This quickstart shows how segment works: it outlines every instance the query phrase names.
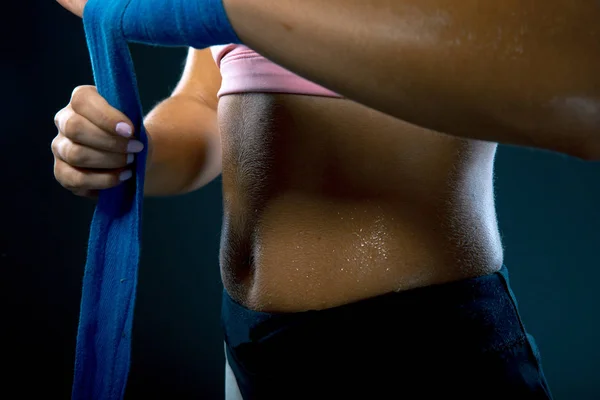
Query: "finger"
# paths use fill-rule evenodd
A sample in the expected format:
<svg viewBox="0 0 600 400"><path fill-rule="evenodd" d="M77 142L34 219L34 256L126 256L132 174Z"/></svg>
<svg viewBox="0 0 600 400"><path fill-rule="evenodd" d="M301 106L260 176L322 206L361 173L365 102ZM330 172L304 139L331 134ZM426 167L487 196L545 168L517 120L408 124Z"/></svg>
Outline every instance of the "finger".
<svg viewBox="0 0 600 400"><path fill-rule="evenodd" d="M63 136L58 136L52 143L52 151L55 156L68 164L74 167L94 169L112 169L125 167L134 161L134 154L120 154L107 152L95 149L72 142L70 139Z"/></svg>
<svg viewBox="0 0 600 400"><path fill-rule="evenodd" d="M78 86L72 93L70 104L71 108L78 114L82 116L101 129L111 134L118 135L128 138L132 137L134 133L133 125L128 117L113 107L99 94L94 86Z"/></svg>
<svg viewBox="0 0 600 400"><path fill-rule="evenodd" d="M73 167L59 159L55 159L54 173L57 180L62 186L71 191L94 190L102 190L114 187L127 180L132 177L132 171L125 169L105 171L90 170Z"/></svg>
<svg viewBox="0 0 600 400"><path fill-rule="evenodd" d="M74 143L97 149L120 154L140 152L143 148L143 144L137 140L129 139L110 133L102 129L81 115L76 113L72 108L66 107L57 113L55 117L55 123L61 134L68 138Z"/></svg>

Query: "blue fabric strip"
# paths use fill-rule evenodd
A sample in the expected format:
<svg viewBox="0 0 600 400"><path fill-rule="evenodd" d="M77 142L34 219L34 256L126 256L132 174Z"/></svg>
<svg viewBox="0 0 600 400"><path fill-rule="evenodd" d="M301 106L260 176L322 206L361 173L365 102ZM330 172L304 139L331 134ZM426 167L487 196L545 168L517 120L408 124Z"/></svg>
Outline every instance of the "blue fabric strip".
<svg viewBox="0 0 600 400"><path fill-rule="evenodd" d="M101 192L91 225L86 267L84 274L80 318L76 349L75 369L72 398L78 400L110 400L123 398L130 364L131 338L141 239L141 221L146 155L145 151L136 156L134 179L115 188ZM147 147L146 133L142 123L142 110L132 61L128 46L120 29L120 20L129 0L90 0L85 7L84 26L97 90L111 105L129 117L134 125L137 138Z"/></svg>
<svg viewBox="0 0 600 400"><path fill-rule="evenodd" d="M84 274L80 318L77 340L72 400L114 400L123 398L130 366L131 340L138 268L140 258L142 210L146 156L145 151L136 156L134 179L115 188L101 192L91 225L87 261ZM127 115L134 125L137 138L147 147L147 140L132 59L127 42L131 41L166 46L189 46L201 48L219 44L240 43L227 17L221 0L89 0L85 8L83 21L97 90L112 106Z"/></svg>
<svg viewBox="0 0 600 400"><path fill-rule="evenodd" d="M224 8L222 0L131 0L123 17L123 31L128 41L163 46L188 46L200 49L213 45L235 43L242 43L234 31Z"/></svg>

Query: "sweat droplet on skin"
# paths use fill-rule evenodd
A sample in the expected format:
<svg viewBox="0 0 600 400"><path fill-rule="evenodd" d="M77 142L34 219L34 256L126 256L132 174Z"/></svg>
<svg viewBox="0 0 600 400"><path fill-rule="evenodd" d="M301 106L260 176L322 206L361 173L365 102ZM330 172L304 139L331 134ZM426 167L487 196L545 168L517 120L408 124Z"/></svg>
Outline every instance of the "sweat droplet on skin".
<svg viewBox="0 0 600 400"><path fill-rule="evenodd" d="M346 266L340 268L340 272L347 274L354 275L355 279L359 280L366 275L375 269L381 268L381 263L388 260L390 236L388 232L389 228L385 217L380 215L369 218L366 216L359 219L365 223L351 234L351 244L344 251ZM347 217L351 220L355 217Z"/></svg>

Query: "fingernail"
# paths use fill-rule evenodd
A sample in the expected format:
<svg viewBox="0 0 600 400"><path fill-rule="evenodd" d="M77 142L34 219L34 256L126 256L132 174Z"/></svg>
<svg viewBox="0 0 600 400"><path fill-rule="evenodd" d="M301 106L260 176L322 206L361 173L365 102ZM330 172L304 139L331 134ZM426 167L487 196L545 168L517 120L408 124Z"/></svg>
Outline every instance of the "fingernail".
<svg viewBox="0 0 600 400"><path fill-rule="evenodd" d="M127 146L127 152L130 153L137 153L143 150L144 146L140 141L134 140L130 140Z"/></svg>
<svg viewBox="0 0 600 400"><path fill-rule="evenodd" d="M127 159L127 164L131 164L134 160L134 155L132 154L128 154Z"/></svg>
<svg viewBox="0 0 600 400"><path fill-rule="evenodd" d="M126 137L130 137L132 134L132 129L128 124L124 122L121 122L117 124L116 128L116 132L120 135Z"/></svg>
<svg viewBox="0 0 600 400"><path fill-rule="evenodd" d="M132 171L130 170L125 170L127 171L123 171L119 176L119 180L121 181L125 181L131 178L132 176Z"/></svg>

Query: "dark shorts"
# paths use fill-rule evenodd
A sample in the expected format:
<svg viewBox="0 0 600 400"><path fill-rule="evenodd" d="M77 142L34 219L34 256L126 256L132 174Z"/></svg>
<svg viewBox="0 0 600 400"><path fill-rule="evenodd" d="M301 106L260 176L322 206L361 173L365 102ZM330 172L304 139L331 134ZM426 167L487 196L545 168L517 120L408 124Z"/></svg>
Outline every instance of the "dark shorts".
<svg viewBox="0 0 600 400"><path fill-rule="evenodd" d="M509 286L507 269L503 267L501 271L491 275L450 283L383 295L330 309L293 313L267 313L251 311L237 303L225 292L223 296L222 319L225 336L227 357L245 400L258 399L477 399L552 399L541 367L539 354L533 339L524 329L514 296Z"/></svg>

